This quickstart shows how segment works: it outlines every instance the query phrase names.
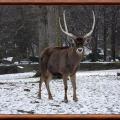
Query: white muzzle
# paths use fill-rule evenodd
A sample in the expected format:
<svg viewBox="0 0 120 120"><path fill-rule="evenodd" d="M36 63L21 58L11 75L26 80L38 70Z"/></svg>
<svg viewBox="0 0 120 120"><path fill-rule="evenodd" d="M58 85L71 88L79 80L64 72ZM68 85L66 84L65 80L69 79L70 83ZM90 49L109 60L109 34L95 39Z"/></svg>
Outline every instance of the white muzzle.
<svg viewBox="0 0 120 120"><path fill-rule="evenodd" d="M83 53L83 48L77 48L76 53L79 54Z"/></svg>

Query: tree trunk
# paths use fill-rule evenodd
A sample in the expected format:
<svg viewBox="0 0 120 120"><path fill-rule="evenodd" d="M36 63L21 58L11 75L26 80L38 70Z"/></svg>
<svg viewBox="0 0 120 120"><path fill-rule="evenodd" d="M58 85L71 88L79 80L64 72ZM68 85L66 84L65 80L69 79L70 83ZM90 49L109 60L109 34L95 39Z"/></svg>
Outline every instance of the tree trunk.
<svg viewBox="0 0 120 120"><path fill-rule="evenodd" d="M40 14L38 26L39 36L39 56L41 52L46 46L48 46L48 42L47 33L47 23L48 25L47 20L47 10L46 6L41 6L40 9Z"/></svg>
<svg viewBox="0 0 120 120"><path fill-rule="evenodd" d="M111 56L113 61L115 61L116 51L115 52L116 44L116 28L117 20L117 16L118 8L116 7L112 9L112 15L111 28Z"/></svg>
<svg viewBox="0 0 120 120"><path fill-rule="evenodd" d="M59 11L59 7L55 6L45 6L43 7L44 6L40 7L40 13L39 28L39 48L40 54L43 49L44 48L50 46L56 46L58 43L58 39L60 39L60 34L58 30L58 21Z"/></svg>
<svg viewBox="0 0 120 120"><path fill-rule="evenodd" d="M106 57L107 53L106 55L107 48L106 43L107 36L107 32L106 19L106 9L105 8L103 9L104 15L104 61L106 61Z"/></svg>
<svg viewBox="0 0 120 120"><path fill-rule="evenodd" d="M49 46L55 46L59 44L58 41L60 37L60 35L58 29L58 23L59 11L59 7L57 6L47 6L47 14L48 12L47 16L48 26L47 27L47 31L49 42Z"/></svg>

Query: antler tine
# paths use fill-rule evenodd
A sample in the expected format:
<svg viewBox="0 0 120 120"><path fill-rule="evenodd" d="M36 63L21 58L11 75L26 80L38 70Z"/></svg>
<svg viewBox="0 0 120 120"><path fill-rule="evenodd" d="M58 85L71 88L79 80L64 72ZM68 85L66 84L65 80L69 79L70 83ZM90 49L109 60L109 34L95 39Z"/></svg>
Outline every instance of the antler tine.
<svg viewBox="0 0 120 120"><path fill-rule="evenodd" d="M67 27L65 15L65 9L63 12L63 18L65 27L65 31L68 32L68 28Z"/></svg>
<svg viewBox="0 0 120 120"><path fill-rule="evenodd" d="M91 36L92 32L93 33L95 25L95 15L93 10L92 9L93 17L93 23L92 28L89 33L88 32L85 36L84 34L84 38L86 38L90 36Z"/></svg>
<svg viewBox="0 0 120 120"><path fill-rule="evenodd" d="M61 31L70 37L74 39L76 39L76 36L71 33L68 32L67 26L68 25L65 25L65 29L67 30L66 32L62 27L60 20L60 17L59 19L59 23ZM63 16L65 16L65 12L63 15ZM66 22L66 21L63 23L66 24ZM64 17L64 21L65 19L65 17Z"/></svg>
<svg viewBox="0 0 120 120"><path fill-rule="evenodd" d="M66 21L65 10L63 12L63 17L65 29L66 32L68 32L68 29ZM67 41L69 44L70 46L72 41L72 44L74 44L74 40L69 38L70 37L67 37Z"/></svg>

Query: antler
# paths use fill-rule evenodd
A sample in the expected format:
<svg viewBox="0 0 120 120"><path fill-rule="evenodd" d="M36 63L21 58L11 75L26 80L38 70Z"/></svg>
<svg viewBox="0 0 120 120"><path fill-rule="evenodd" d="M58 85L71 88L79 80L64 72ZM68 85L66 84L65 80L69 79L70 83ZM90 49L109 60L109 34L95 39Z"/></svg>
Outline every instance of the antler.
<svg viewBox="0 0 120 120"><path fill-rule="evenodd" d="M68 28L67 27L65 15L65 9L63 12L63 18L65 27L65 31L68 32Z"/></svg>
<svg viewBox="0 0 120 120"><path fill-rule="evenodd" d="M67 24L66 24L66 20L65 20L65 11L63 12L64 24L65 25L65 30L63 29L60 21L60 18L59 18L59 25L60 25L60 28L63 33L65 33L67 36L71 37L72 39L76 39L77 37L71 33L68 32ZM65 30L67 30L65 31Z"/></svg>
<svg viewBox="0 0 120 120"><path fill-rule="evenodd" d="M65 9L63 12L63 17L65 29L65 31L69 32L68 31L68 30L66 22L65 13ZM67 43L68 41L69 45L73 46L71 45L74 44L76 43L74 41L72 37L71 40L67 35ZM72 44L70 43L72 42Z"/></svg>
<svg viewBox="0 0 120 120"><path fill-rule="evenodd" d="M95 25L95 16L94 11L92 11L93 15L93 23L92 28L89 33L85 34L84 37L85 38L89 37L89 35L90 37L93 32Z"/></svg>

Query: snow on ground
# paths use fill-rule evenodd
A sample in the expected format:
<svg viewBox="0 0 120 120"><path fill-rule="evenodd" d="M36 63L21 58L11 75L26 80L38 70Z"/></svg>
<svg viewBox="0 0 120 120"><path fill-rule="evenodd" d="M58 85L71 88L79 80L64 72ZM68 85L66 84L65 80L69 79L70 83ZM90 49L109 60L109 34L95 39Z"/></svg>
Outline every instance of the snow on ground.
<svg viewBox="0 0 120 120"><path fill-rule="evenodd" d="M10 82L7 80L12 80L16 81L16 79L20 79L32 77L34 74L35 76L35 72L25 72L27 73L23 73L11 74L6 74L0 75L0 82L3 81L3 83L5 79L7 82Z"/></svg>
<svg viewBox="0 0 120 120"><path fill-rule="evenodd" d="M114 70L92 71L87 71L77 72L77 90L78 102L74 102L72 99L72 88L70 80L68 80L68 98L69 102L67 103L62 102L64 97L64 91L62 79L54 80L53 79L50 83L50 87L53 97L54 100L48 100L47 91L45 87L45 84L43 82L42 89L42 98L41 100L37 98L38 92L38 84L39 78L32 78L32 76L36 73L32 72L15 74L12 74L0 75L0 114L120 114L120 79L117 75L117 71L119 71L120 73L120 69L118 70Z"/></svg>

